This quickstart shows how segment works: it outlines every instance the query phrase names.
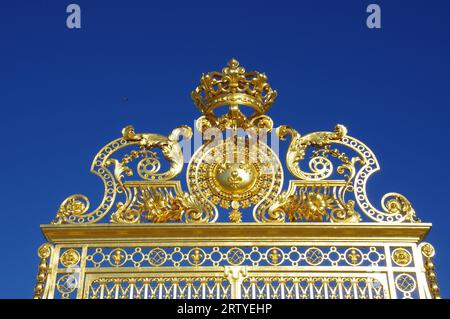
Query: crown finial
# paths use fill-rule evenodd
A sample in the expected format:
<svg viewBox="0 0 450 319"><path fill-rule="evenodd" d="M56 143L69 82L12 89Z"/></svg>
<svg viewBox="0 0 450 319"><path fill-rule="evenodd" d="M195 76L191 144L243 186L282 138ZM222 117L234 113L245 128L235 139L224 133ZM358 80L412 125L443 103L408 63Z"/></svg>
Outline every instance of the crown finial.
<svg viewBox="0 0 450 319"><path fill-rule="evenodd" d="M239 61L235 60L237 59L232 58L229 62L228 60L228 66L232 69L237 69L238 66L239 68Z"/></svg>
<svg viewBox="0 0 450 319"><path fill-rule="evenodd" d="M225 117L232 120L232 126L238 126L247 118L239 109L239 105L247 106L253 108L254 112L249 119L265 114L273 103L277 95L276 91L272 89L267 81L267 76L263 73L256 71L247 72L240 64L237 60L233 58L227 63L227 67L223 68L222 72L214 71L201 75L200 83L191 94L195 104L206 117L211 118L218 118L214 113L215 108L225 106L229 106L229 112Z"/></svg>

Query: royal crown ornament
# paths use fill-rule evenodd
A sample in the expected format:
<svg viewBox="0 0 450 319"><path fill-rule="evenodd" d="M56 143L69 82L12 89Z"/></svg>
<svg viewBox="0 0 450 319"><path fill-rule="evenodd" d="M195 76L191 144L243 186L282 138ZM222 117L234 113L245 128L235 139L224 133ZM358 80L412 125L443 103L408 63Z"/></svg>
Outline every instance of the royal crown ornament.
<svg viewBox="0 0 450 319"><path fill-rule="evenodd" d="M191 94L195 104L204 115L201 119L200 131L205 124L208 127L215 126L222 129L242 127L247 128L259 122L264 123L257 126L267 126L265 121L260 121L261 118L267 119L264 115L273 103L277 95L277 91L273 90L267 81L267 76L263 73L256 71L247 72L236 59L231 59L228 63L227 67L223 68L222 72L213 71L201 76L200 83ZM223 106L229 106L229 112L219 117L213 110ZM248 117L240 110L239 105L246 106L253 109L253 113Z"/></svg>

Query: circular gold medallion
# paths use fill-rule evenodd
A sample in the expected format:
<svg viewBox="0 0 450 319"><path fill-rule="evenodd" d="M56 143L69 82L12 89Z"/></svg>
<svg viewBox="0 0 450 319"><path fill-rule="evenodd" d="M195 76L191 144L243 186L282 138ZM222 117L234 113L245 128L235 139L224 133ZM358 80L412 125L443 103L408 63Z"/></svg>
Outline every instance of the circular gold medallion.
<svg viewBox="0 0 450 319"><path fill-rule="evenodd" d="M213 174L213 179L220 190L230 194L235 194L239 195L251 189L254 185L256 181L258 176L258 172L254 165L249 164L235 163L230 164L226 164L216 165Z"/></svg>
<svg viewBox="0 0 450 319"><path fill-rule="evenodd" d="M61 255L60 260L61 264L65 267L69 267L78 264L80 260L80 256L79 252L74 249L68 249Z"/></svg>
<svg viewBox="0 0 450 319"><path fill-rule="evenodd" d="M43 259L45 259L49 257L51 255L52 247L50 244L46 243L45 243L41 245L38 250L38 256Z"/></svg>
<svg viewBox="0 0 450 319"><path fill-rule="evenodd" d="M418 247L420 247L423 255L424 256L427 258L431 258L434 257L435 253L434 247L431 244L427 243L423 243Z"/></svg>
<svg viewBox="0 0 450 319"><path fill-rule="evenodd" d="M281 190L283 175L280 160L267 145L261 142L256 145L250 146L248 140L242 137L233 137L219 142L212 146L206 145L200 149L194 154L187 171L187 181L190 192L196 199L204 204L213 206L218 205L224 208L232 208L231 216L240 216L239 209L255 205L254 214L256 210L267 210L269 203ZM234 219L240 222L240 217Z"/></svg>
<svg viewBox="0 0 450 319"><path fill-rule="evenodd" d="M392 259L394 262L396 264L403 267L409 265L412 259L412 257L411 255L406 249L402 248L396 248L392 253Z"/></svg>

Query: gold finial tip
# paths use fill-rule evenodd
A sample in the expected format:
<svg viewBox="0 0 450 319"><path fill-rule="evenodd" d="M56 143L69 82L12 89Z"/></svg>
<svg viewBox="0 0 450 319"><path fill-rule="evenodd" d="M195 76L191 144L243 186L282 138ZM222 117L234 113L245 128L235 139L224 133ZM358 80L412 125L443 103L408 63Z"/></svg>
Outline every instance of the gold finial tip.
<svg viewBox="0 0 450 319"><path fill-rule="evenodd" d="M228 66L233 69L236 69L240 64L238 63L240 62L233 58L228 62Z"/></svg>

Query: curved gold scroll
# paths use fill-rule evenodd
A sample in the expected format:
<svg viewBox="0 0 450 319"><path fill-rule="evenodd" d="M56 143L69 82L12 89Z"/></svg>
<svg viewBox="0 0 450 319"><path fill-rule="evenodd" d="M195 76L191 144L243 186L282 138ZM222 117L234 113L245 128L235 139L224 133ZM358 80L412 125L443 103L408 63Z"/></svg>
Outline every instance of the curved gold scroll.
<svg viewBox="0 0 450 319"><path fill-rule="evenodd" d="M353 187L345 189L353 192L357 203L361 210L371 219L378 222L419 222L411 203L402 195L397 193L387 193L381 200L382 211L375 208L368 199L366 188L367 180L372 174L380 169L377 159L371 150L359 140L347 135L347 129L342 125L337 125L333 132L315 132L302 136L295 130L287 126L280 126L276 132L282 141L287 135L291 135L291 141L286 156L286 164L290 172L300 180L309 181L323 181L333 174L333 165L329 158L325 157L325 153L339 152L328 147L333 144L339 144L349 148L357 153L359 157L353 158L350 163L347 157L338 154L334 157L339 157L343 163L336 169L340 175L346 170L350 173L347 177L347 181L353 179ZM300 167L299 162L304 159L306 150L310 147L314 147L318 149L309 161L310 172L303 171ZM288 206L292 209L288 204L293 199L285 196L287 198L279 198L270 211L277 219L281 218L279 207ZM349 201L345 205L353 212L354 201ZM357 160L362 165L357 171L353 171ZM340 220L343 215L341 211L335 219ZM348 220L353 222L358 220L353 217Z"/></svg>
<svg viewBox="0 0 450 319"><path fill-rule="evenodd" d="M168 171L163 173L154 173L152 178L162 180L170 179L178 175L181 171L183 167L183 155L177 139L182 135L188 139L192 136L192 131L190 127L186 126L181 126L173 130L171 134L167 137L159 134L135 134L133 126L126 126L122 132L124 136L109 143L98 152L93 161L91 167L91 172L100 177L104 185L104 195L102 201L98 207L92 211L88 212L89 208L89 201L86 196L78 194L70 196L63 201L56 215L56 219L52 222L53 224L70 223L93 223L103 218L110 210L113 206L117 193L123 192L122 178L126 175L131 175L132 173L126 165L127 159L119 161L110 157L117 151L133 145L138 145L141 149L148 150L154 148L160 148L164 156L170 162L170 167ZM109 168L114 163L114 170L112 173Z"/></svg>

